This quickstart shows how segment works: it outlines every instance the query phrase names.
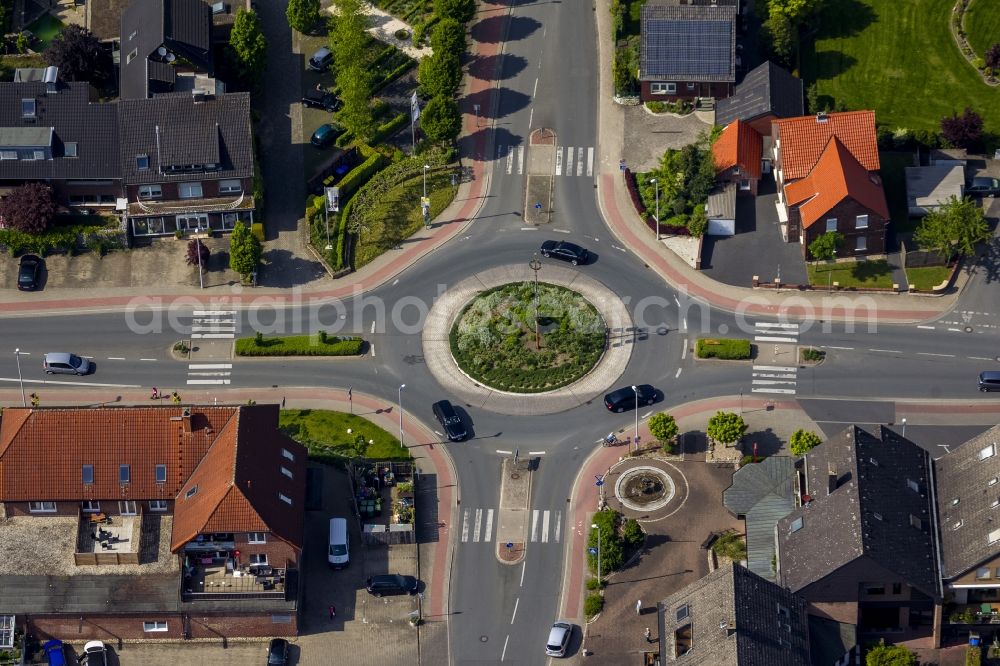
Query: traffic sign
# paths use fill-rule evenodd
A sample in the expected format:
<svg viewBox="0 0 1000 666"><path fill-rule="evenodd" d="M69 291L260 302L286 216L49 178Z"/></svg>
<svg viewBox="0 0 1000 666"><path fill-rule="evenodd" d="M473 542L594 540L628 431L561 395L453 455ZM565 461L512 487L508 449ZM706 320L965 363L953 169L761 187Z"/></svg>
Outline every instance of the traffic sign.
<svg viewBox="0 0 1000 666"><path fill-rule="evenodd" d="M597 480L594 486L601 487L604 485L604 481L602 480Z"/></svg>
<svg viewBox="0 0 1000 666"><path fill-rule="evenodd" d="M507 549L512 549L513 545L513 543L511 542L507 542L505 545Z"/></svg>
<svg viewBox="0 0 1000 666"><path fill-rule="evenodd" d="M626 169L626 163L624 159L621 159L619 162L620 171L624 172Z"/></svg>
<svg viewBox="0 0 1000 666"><path fill-rule="evenodd" d="M534 206L534 207L536 211L540 211L542 207L541 203L536 203Z"/></svg>
<svg viewBox="0 0 1000 666"><path fill-rule="evenodd" d="M598 551L597 552L597 548L591 547L592 548L588 548L588 552L592 555L596 555Z"/></svg>

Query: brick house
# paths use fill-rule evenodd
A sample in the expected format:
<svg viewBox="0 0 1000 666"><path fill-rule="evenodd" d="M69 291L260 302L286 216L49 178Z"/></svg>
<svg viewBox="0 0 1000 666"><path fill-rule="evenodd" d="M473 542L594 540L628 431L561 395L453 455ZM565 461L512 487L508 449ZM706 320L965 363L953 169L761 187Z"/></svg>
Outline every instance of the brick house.
<svg viewBox="0 0 1000 666"><path fill-rule="evenodd" d="M0 419L0 496L5 514L18 530L43 534L47 552L65 544L70 551L34 561L35 552L13 553L23 561L18 569L0 572L0 613L24 615L35 635L94 639L296 635L299 591L299 571L304 533L305 469L306 449L277 430L278 405L229 407L7 408ZM69 570L45 570L63 559L72 563Z"/></svg>
<svg viewBox="0 0 1000 666"><path fill-rule="evenodd" d="M639 77L642 101L664 101L693 100L697 98L725 98L732 94L736 76L735 36L737 7L733 5L677 5L648 3L641 7L641 40Z"/></svg>
<svg viewBox="0 0 1000 666"><path fill-rule="evenodd" d="M885 253L889 215L882 184L878 171L880 167L873 111L852 111L774 120L772 154L779 197L778 211L782 234L786 242L799 242L803 258L808 258L808 245L827 231L838 231L847 240L838 252L841 256L859 256Z"/></svg>
<svg viewBox="0 0 1000 666"><path fill-rule="evenodd" d="M717 180L726 183L736 183L737 193L756 196L758 185L762 171L762 136L746 122L735 120L725 128L712 146L713 158L717 172Z"/></svg>

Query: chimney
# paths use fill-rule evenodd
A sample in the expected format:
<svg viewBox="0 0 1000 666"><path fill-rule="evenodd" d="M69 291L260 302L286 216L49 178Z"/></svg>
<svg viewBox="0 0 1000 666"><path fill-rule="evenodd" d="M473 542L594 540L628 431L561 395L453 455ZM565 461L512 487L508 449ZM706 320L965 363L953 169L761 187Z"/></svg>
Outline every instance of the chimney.
<svg viewBox="0 0 1000 666"><path fill-rule="evenodd" d="M185 408L182 413L182 426L184 434L188 434L192 433L192 418L191 412L189 408Z"/></svg>
<svg viewBox="0 0 1000 666"><path fill-rule="evenodd" d="M827 485L828 495L832 493L836 490L837 486L838 476L835 468L832 463L828 465L828 474Z"/></svg>
<svg viewBox="0 0 1000 666"><path fill-rule="evenodd" d="M821 111L816 113L816 123L824 123L828 121L828 116L825 111Z"/></svg>

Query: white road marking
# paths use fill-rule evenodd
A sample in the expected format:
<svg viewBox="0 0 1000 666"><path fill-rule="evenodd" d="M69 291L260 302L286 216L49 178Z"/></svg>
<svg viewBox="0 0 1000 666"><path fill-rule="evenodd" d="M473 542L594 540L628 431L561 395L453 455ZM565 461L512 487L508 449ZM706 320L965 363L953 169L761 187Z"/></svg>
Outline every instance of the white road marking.
<svg viewBox="0 0 1000 666"><path fill-rule="evenodd" d="M901 351L897 350L875 349L868 349L868 351L872 352L893 353L902 353Z"/></svg>
<svg viewBox="0 0 1000 666"><path fill-rule="evenodd" d="M38 380L29 379L22 379L25 384L57 385L90 386L120 388L140 388L140 385L126 384L103 383L72 381ZM9 382L18 382L22 381L17 378L0 378L0 381Z"/></svg>
<svg viewBox="0 0 1000 666"><path fill-rule="evenodd" d="M522 572L521 574L519 587L523 587L524 578L525 574L526 566L526 561L524 561L522 565Z"/></svg>
<svg viewBox="0 0 1000 666"><path fill-rule="evenodd" d="M679 377L682 371L682 369L680 368L678 368L675 374L675 379Z"/></svg>
<svg viewBox="0 0 1000 666"><path fill-rule="evenodd" d="M640 419L644 420L650 416L652 413L653 415L653 410L650 411L640 416Z"/></svg>
<svg viewBox="0 0 1000 666"><path fill-rule="evenodd" d="M508 175L512 173L513 165L514 151L508 147L509 149L507 155L506 172Z"/></svg>
<svg viewBox="0 0 1000 666"><path fill-rule="evenodd" d="M538 83L538 79L537 76L534 82L532 97L536 96Z"/></svg>
<svg viewBox="0 0 1000 666"><path fill-rule="evenodd" d="M947 330L951 332L961 332L961 329L957 328L948 328Z"/></svg>
<svg viewBox="0 0 1000 666"><path fill-rule="evenodd" d="M799 327L799 324L789 323L780 323L760 322L756 322L754 327L761 328L774 328L789 329L793 330L798 331Z"/></svg>
<svg viewBox="0 0 1000 666"><path fill-rule="evenodd" d="M373 334L375 333L376 321L374 320L373 319L372 324L370 329L370 333Z"/></svg>
<svg viewBox="0 0 1000 666"><path fill-rule="evenodd" d="M559 146L556 150L555 159L555 175L562 175L563 163L563 148Z"/></svg>
<svg viewBox="0 0 1000 666"><path fill-rule="evenodd" d="M469 511L467 508L463 513L463 520L462 533L461 542L468 542L469 530Z"/></svg>
<svg viewBox="0 0 1000 666"><path fill-rule="evenodd" d="M523 174L524 156L524 146L518 146L518 173L519 175Z"/></svg>
<svg viewBox="0 0 1000 666"><path fill-rule="evenodd" d="M493 522L494 510L490 508L487 512L485 531L485 535L484 542L491 542L492 532L492 526Z"/></svg>
<svg viewBox="0 0 1000 666"><path fill-rule="evenodd" d="M751 381L753 385L766 386L771 386L784 384L789 385L796 385L796 381L784 380L775 380L759 379L755 379Z"/></svg>
<svg viewBox="0 0 1000 666"><path fill-rule="evenodd" d="M682 321L682 330L687 331L688 325L687 320L685 319L683 320Z"/></svg>
<svg viewBox="0 0 1000 666"><path fill-rule="evenodd" d="M158 360L159 359L151 358L141 358L138 360L143 361L152 361L154 362Z"/></svg>
<svg viewBox="0 0 1000 666"><path fill-rule="evenodd" d="M515 603L510 624L513 625L515 620L518 606L519 602L519 598L517 598L516 600L515 598Z"/></svg>
<svg viewBox="0 0 1000 666"><path fill-rule="evenodd" d="M539 510L533 510L531 532L530 541L534 543L537 539L537 531L539 514Z"/></svg>
<svg viewBox="0 0 1000 666"><path fill-rule="evenodd" d="M547 543L549 538L550 512L548 509L543 512L542 527L542 537L541 539L542 543Z"/></svg>
<svg viewBox="0 0 1000 666"><path fill-rule="evenodd" d="M232 369L232 364L230 363L194 363L189 365L189 370L209 370Z"/></svg>
<svg viewBox="0 0 1000 666"><path fill-rule="evenodd" d="M626 253L626 250L623 248L612 244L612 248L621 251L622 253Z"/></svg>
<svg viewBox="0 0 1000 666"><path fill-rule="evenodd" d="M532 107L529 114L529 125L528 123L529 132L530 134L530 130L533 124L533 111L534 111L533 107Z"/></svg>
<svg viewBox="0 0 1000 666"><path fill-rule="evenodd" d="M916 328L920 329L929 330L934 330L935 328L934 326L920 325L919 324Z"/></svg>
<svg viewBox="0 0 1000 666"><path fill-rule="evenodd" d="M435 430L433 432L440 437L444 437L443 433L439 431Z"/></svg>
<svg viewBox="0 0 1000 666"><path fill-rule="evenodd" d="M498 450L500 449L496 450L496 453L501 454L510 455L514 452L507 450Z"/></svg>
<svg viewBox="0 0 1000 666"><path fill-rule="evenodd" d="M790 338L771 336L755 336L753 341L760 342L767 342L786 343L793 344L797 342L797 338Z"/></svg>
<svg viewBox="0 0 1000 666"><path fill-rule="evenodd" d="M475 514L475 519L473 535L473 542L479 542L481 533L482 509L476 509Z"/></svg>
<svg viewBox="0 0 1000 666"><path fill-rule="evenodd" d="M509 639L509 635L506 636L501 656L501 662L505 660L504 659Z"/></svg>
<svg viewBox="0 0 1000 666"><path fill-rule="evenodd" d="M781 379L794 379L797 377L797 373L763 373L753 372L752 377L766 378Z"/></svg>
<svg viewBox="0 0 1000 666"><path fill-rule="evenodd" d="M561 532L561 511L556 511L556 519L554 529L554 541L559 544Z"/></svg>
<svg viewBox="0 0 1000 666"><path fill-rule="evenodd" d="M530 451L529 450L528 455L532 456L539 455L545 455L546 451Z"/></svg>
<svg viewBox="0 0 1000 666"><path fill-rule="evenodd" d="M205 379L189 379L185 382L189 385L230 385L230 379L217 379L213 380Z"/></svg>
<svg viewBox="0 0 1000 666"><path fill-rule="evenodd" d="M567 147L566 171L566 175L571 176L573 171L574 157L574 147Z"/></svg>
<svg viewBox="0 0 1000 666"><path fill-rule="evenodd" d="M753 388L751 393L762 393L785 394L794 394L797 392L793 389L788 389L770 388L766 389L762 388Z"/></svg>
<svg viewBox="0 0 1000 666"><path fill-rule="evenodd" d="M753 370L767 371L788 372L793 372L797 371L797 367L793 366L772 366L754 365Z"/></svg>
<svg viewBox="0 0 1000 666"><path fill-rule="evenodd" d="M948 354L930 353L922 352L918 352L917 355L922 355L938 357L952 358L956 355Z"/></svg>
<svg viewBox="0 0 1000 666"><path fill-rule="evenodd" d="M107 360L127 360L123 357L107 357L106 361Z"/></svg>
<svg viewBox="0 0 1000 666"><path fill-rule="evenodd" d="M237 311L233 310L196 310L191 313L195 316L208 316L231 315L235 315Z"/></svg>
<svg viewBox="0 0 1000 666"><path fill-rule="evenodd" d="M824 346L824 348L840 350L854 350L854 348L848 347L828 346Z"/></svg>
<svg viewBox="0 0 1000 666"><path fill-rule="evenodd" d="M587 176L592 177L593 173L594 151L594 147L588 147L587 168Z"/></svg>
<svg viewBox="0 0 1000 666"><path fill-rule="evenodd" d="M674 296L675 304L678 306L676 307L680 307L679 299L678 299L676 295Z"/></svg>
<svg viewBox="0 0 1000 666"><path fill-rule="evenodd" d="M540 229L537 227L521 227L520 230L525 231L537 231Z"/></svg>
<svg viewBox="0 0 1000 666"><path fill-rule="evenodd" d="M993 361L991 360L994 360L986 357L966 357L970 360L971 360Z"/></svg>
<svg viewBox="0 0 1000 666"><path fill-rule="evenodd" d="M372 344L370 344L370 348L371 356L374 358L376 355L375 350L375 346L372 342Z"/></svg>
<svg viewBox="0 0 1000 666"><path fill-rule="evenodd" d="M682 360L686 359L687 349L687 339L685 339L684 345L682 349L682 354L681 358Z"/></svg>
<svg viewBox="0 0 1000 666"><path fill-rule="evenodd" d="M391 283L392 285L393 286L397 284L398 284L399 280L398 278Z"/></svg>
<svg viewBox="0 0 1000 666"><path fill-rule="evenodd" d="M552 232L562 233L566 234L570 234L571 232L570 230L560 229L551 229Z"/></svg>
<svg viewBox="0 0 1000 666"><path fill-rule="evenodd" d="M584 165L583 160L583 147L578 148L578 156L576 172L577 177L582 176L583 172Z"/></svg>

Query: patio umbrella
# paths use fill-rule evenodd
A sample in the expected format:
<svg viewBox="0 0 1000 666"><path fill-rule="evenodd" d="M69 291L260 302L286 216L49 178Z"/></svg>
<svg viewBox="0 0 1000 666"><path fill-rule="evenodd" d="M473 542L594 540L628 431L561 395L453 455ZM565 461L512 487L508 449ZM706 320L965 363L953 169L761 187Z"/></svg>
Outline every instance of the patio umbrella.
<svg viewBox="0 0 1000 666"><path fill-rule="evenodd" d="M992 612L991 605L988 603L981 603L981 604L980 608L982 613L986 614L990 614Z"/></svg>

